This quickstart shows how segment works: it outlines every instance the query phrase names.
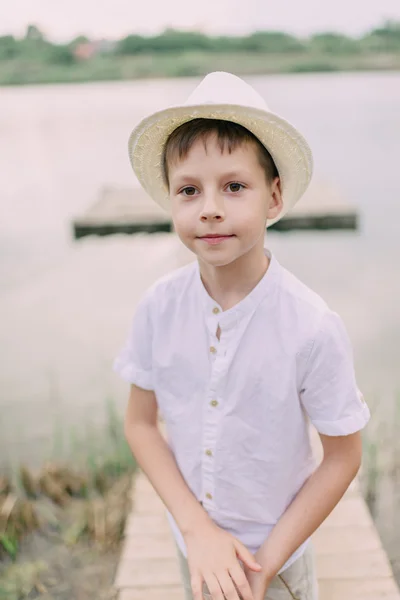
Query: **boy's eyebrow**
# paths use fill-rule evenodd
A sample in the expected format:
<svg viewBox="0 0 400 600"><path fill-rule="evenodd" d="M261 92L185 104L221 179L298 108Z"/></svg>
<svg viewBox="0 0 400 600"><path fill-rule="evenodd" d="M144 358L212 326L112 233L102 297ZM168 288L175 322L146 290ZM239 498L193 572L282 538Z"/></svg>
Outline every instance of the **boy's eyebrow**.
<svg viewBox="0 0 400 600"><path fill-rule="evenodd" d="M229 171L220 175L220 179L230 179L241 178L251 176L246 170L242 170L238 169L236 170ZM198 177L193 175L187 174L181 174L183 175L177 174L174 183L182 183L194 181L198 181Z"/></svg>
<svg viewBox="0 0 400 600"><path fill-rule="evenodd" d="M174 177L172 175L171 180L172 178L174 179L174 183L183 183L197 180L197 177L193 175L187 174L183 174L181 175L179 174Z"/></svg>

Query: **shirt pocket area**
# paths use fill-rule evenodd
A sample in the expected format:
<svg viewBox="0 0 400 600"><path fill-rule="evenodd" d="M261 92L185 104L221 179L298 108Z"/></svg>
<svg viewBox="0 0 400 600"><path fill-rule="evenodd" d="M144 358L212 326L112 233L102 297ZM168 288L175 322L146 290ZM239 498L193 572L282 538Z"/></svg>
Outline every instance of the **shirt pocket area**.
<svg viewBox="0 0 400 600"><path fill-rule="evenodd" d="M190 369L180 361L179 364L169 365L155 365L153 373L154 379L154 389L160 413L166 423L174 423L181 422L190 417L191 421L196 418L201 405L201 398L204 393L194 375L190 375Z"/></svg>

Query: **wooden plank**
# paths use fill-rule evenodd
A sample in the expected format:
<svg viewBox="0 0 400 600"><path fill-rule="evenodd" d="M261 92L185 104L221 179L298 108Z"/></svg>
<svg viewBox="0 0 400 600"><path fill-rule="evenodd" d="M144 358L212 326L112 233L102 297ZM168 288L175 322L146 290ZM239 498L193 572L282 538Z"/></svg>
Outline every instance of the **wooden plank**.
<svg viewBox="0 0 400 600"><path fill-rule="evenodd" d="M158 559L128 559L123 557L119 564L116 579L116 588L123 588L130 587L137 588L150 588L158 587L162 588L170 586L177 586L181 585L181 578L176 555L169 556L171 557Z"/></svg>
<svg viewBox="0 0 400 600"><path fill-rule="evenodd" d="M167 533L169 530L169 526L164 514L142 515L137 515L136 513L132 513L129 517L126 524L126 535L131 536L140 535L138 534Z"/></svg>
<svg viewBox="0 0 400 600"><path fill-rule="evenodd" d="M153 491L149 492L144 492L136 495L133 500L133 509L136 515L151 515L158 511L162 511L164 506L161 500L157 494Z"/></svg>
<svg viewBox="0 0 400 600"><path fill-rule="evenodd" d="M317 572L319 580L329 579L340 580L349 580L371 578L390 578L392 575L388 559L382 549L365 551L360 547L358 552L349 553L343 552L332 555L316 555L316 562Z"/></svg>
<svg viewBox="0 0 400 600"><path fill-rule="evenodd" d="M153 201L142 188L120 188L106 187L101 190L99 199L81 216L75 219L72 224L75 240L90 234L107 235L118 233L134 234L140 232L154 233L160 231L172 231L173 227L168 213ZM309 188L302 199L288 214L270 228L280 231L286 231L296 229L314 230L329 229L346 229L355 230L358 226L358 218L356 209L344 200L341 194L330 185L314 179Z"/></svg>
<svg viewBox="0 0 400 600"><path fill-rule="evenodd" d="M121 590L118 596L118 600L184 600L184 593L181 586L171 586L167 588L147 588L144 595L143 589L127 588Z"/></svg>
<svg viewBox="0 0 400 600"><path fill-rule="evenodd" d="M167 533L163 532L159 533L148 533L127 537L124 545L123 552L124 557L130 560L133 559L161 559L171 557L171 546L172 542L169 530Z"/></svg>
<svg viewBox="0 0 400 600"><path fill-rule="evenodd" d="M393 578L377 578L367 577L362 580L338 580L333 578L319 581L319 586L320 600L399 600L400 596L396 585Z"/></svg>
<svg viewBox="0 0 400 600"><path fill-rule="evenodd" d="M92 234L101 235L108 235L116 233L123 233L132 234L140 232L153 233L161 231L168 232L172 230L171 222L168 214L148 196L142 188L124 188L104 187L100 192L99 199L87 210L85 214L73 221L74 234L76 239Z"/></svg>
<svg viewBox="0 0 400 600"><path fill-rule="evenodd" d="M323 528L338 527L349 527L356 526L365 527L372 526L372 519L368 509L363 499L359 496L353 496L355 497L343 498L328 517L323 524Z"/></svg>
<svg viewBox="0 0 400 600"><path fill-rule="evenodd" d="M335 527L326 527L322 525L313 536L313 542L317 555L347 554L361 551L373 551L382 549L381 541L374 527L370 526L341 526L340 524Z"/></svg>

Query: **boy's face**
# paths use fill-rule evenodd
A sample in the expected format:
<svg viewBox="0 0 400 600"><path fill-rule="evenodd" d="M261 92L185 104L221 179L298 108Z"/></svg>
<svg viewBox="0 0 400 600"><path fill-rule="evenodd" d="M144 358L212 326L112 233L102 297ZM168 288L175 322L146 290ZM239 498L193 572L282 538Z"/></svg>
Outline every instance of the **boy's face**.
<svg viewBox="0 0 400 600"><path fill-rule="evenodd" d="M229 154L226 148L222 154L215 134L211 134L206 140L206 145L201 138L194 143L186 158L169 165L168 172L172 216L175 229L183 243L203 261L214 266L223 266L233 262L254 248L257 244L263 249L266 223L267 218L273 218L278 215L282 207L279 177L269 184L258 159L256 145L251 143L245 143L239 146Z"/></svg>

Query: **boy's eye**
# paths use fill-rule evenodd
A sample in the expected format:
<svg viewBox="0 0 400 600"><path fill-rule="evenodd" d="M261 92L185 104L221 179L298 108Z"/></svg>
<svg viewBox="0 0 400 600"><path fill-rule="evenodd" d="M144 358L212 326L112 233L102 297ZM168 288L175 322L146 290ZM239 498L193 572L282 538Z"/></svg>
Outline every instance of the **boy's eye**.
<svg viewBox="0 0 400 600"><path fill-rule="evenodd" d="M191 196L195 195L196 190L195 188L191 186L186 186L188 187L183 188L180 193L181 193L186 196Z"/></svg>
<svg viewBox="0 0 400 600"><path fill-rule="evenodd" d="M228 187L229 187L231 192L239 192L241 188L243 188L245 187L241 184L237 182L232 182L234 183L230 183Z"/></svg>

